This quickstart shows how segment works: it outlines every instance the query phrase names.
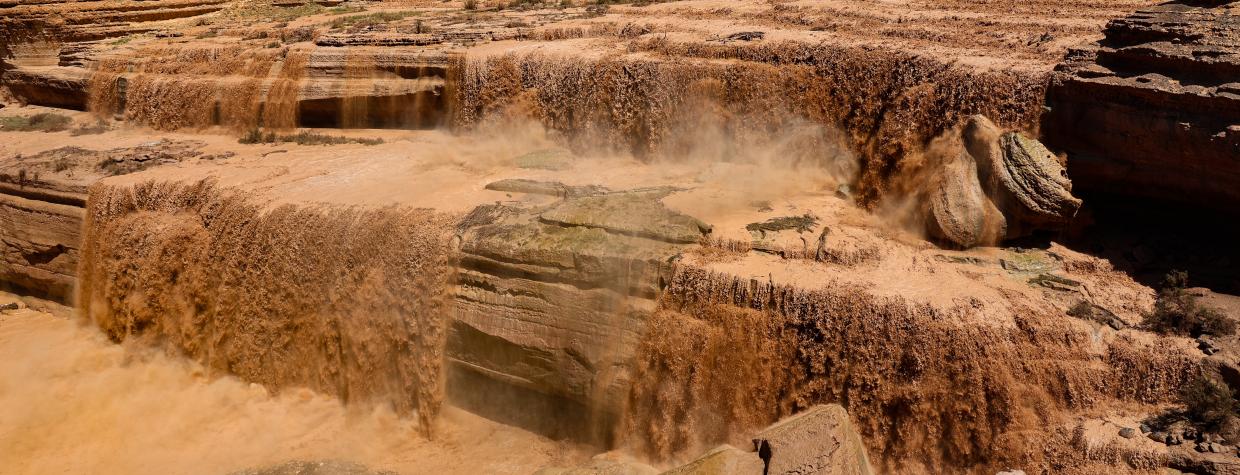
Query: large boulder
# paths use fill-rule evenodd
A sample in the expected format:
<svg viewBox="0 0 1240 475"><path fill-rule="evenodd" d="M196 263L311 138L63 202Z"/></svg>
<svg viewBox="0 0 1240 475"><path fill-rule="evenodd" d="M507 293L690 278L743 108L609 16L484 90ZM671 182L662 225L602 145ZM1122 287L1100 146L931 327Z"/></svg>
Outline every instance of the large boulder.
<svg viewBox="0 0 1240 475"><path fill-rule="evenodd" d="M1072 195L1070 181L1063 166L1049 150L1039 142L1018 132L1004 132L985 117L978 115L969 118L960 130L960 147L951 150L936 174L934 185L930 187L926 210L927 230L934 237L960 247L996 244L1002 240L1025 237L1040 231L1052 231L1062 228L1075 216L1082 202Z"/></svg>
<svg viewBox="0 0 1240 475"><path fill-rule="evenodd" d="M1006 220L982 188L978 176L976 162L966 151L961 150L954 159L944 165L937 184L932 190L929 199L928 230L935 237L963 247L971 247L995 243L1006 234Z"/></svg>

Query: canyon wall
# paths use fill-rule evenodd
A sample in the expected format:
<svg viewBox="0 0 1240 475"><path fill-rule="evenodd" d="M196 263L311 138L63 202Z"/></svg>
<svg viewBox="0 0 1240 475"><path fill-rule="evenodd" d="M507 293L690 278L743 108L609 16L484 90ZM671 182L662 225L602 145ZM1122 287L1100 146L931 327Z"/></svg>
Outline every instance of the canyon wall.
<svg viewBox="0 0 1240 475"><path fill-rule="evenodd" d="M1233 215L1240 207L1240 102L1240 45L1235 39L1240 30L1233 1L1179 1L1165 3L1108 23L1104 39L1093 45L1072 50L1055 72L1047 100L1050 111L1045 121L1045 135L1050 144L1068 152L1068 168L1081 193L1114 195L1166 203L1187 204Z"/></svg>
<svg viewBox="0 0 1240 475"><path fill-rule="evenodd" d="M71 301L76 282L81 227L83 208L77 206L33 199L0 187L0 288L62 302Z"/></svg>

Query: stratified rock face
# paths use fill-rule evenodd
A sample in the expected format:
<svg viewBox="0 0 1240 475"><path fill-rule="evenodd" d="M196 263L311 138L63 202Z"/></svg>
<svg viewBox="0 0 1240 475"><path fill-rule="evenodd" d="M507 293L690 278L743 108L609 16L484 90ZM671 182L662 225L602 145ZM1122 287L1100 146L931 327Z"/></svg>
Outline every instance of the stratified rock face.
<svg viewBox="0 0 1240 475"><path fill-rule="evenodd" d="M0 189L0 287L26 294L31 294L63 302L70 301L75 282L80 228L83 211L80 207L24 198Z"/></svg>
<svg viewBox="0 0 1240 475"><path fill-rule="evenodd" d="M1040 231L1055 231L1066 225L1076 214L1083 202L1072 195L1072 186L1065 169L1055 156L1041 143L1018 132L1004 133L984 116L972 116L960 132L960 146L946 146L945 157L937 173L937 180L930 190L927 205L927 229L933 236L961 247L996 244L1002 240L1025 237Z"/></svg>
<svg viewBox="0 0 1240 475"><path fill-rule="evenodd" d="M195 141L165 141L161 140L130 147L107 150L91 150L75 147L61 147L34 155L0 157L0 288L67 303L72 301L79 258L80 234L88 185L103 177L126 174L162 164L175 163L184 159L203 156L199 149L205 144Z"/></svg>
<svg viewBox="0 0 1240 475"><path fill-rule="evenodd" d="M629 391L632 361L666 272L668 260L703 235L698 220L666 209L659 200L668 193L665 189L607 192L596 189L588 196L569 196L545 206L524 207L485 205L473 210L459 225L460 257L454 316L448 337L447 354L451 372L450 397L468 410L534 427L547 421L528 421L529 414L512 414L516 394L536 395L535 399L558 401L540 418L571 426L538 427L555 433L606 440ZM516 186L528 193L562 195L563 184L504 181L489 188ZM541 402L516 410L533 414Z"/></svg>
<svg viewBox="0 0 1240 475"><path fill-rule="evenodd" d="M1240 3L1215 1L1181 1L1160 5L1111 22L1105 30L1106 38L1095 45L1070 52L1066 61L1056 69L1047 98L1051 109L1043 128L1049 144L1068 151L1072 176L1084 193L1102 193L1179 202L1235 213L1240 198L1240 116L1240 15Z"/></svg>

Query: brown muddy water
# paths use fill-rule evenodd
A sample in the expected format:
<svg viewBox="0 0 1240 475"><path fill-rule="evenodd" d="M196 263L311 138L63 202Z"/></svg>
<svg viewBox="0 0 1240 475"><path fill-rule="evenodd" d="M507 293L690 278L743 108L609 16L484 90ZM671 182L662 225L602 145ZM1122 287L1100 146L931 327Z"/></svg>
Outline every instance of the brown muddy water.
<svg viewBox="0 0 1240 475"><path fill-rule="evenodd" d="M566 465L587 456L578 449L448 407L441 416L442 426L433 441L420 436L416 420L398 417L389 408L345 408L337 399L303 389L289 389L277 394L231 377L214 377L187 360L144 349L113 344L94 327L82 326L70 319L26 309L0 313L0 474L224 474L296 460L328 460L361 463L372 469L408 473L530 473L545 465Z"/></svg>

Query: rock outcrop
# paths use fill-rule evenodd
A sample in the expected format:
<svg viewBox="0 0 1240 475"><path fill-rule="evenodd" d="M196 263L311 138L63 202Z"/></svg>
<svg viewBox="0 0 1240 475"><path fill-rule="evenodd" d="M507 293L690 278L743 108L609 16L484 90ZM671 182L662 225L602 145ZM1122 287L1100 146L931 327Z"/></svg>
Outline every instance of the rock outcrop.
<svg viewBox="0 0 1240 475"><path fill-rule="evenodd" d="M873 473L860 437L849 420L848 414L842 406L832 404L816 406L801 413L785 419L765 429L754 436L754 449L765 464L763 473L785 475L816 473L827 473L845 475L868 475Z"/></svg>
<svg viewBox="0 0 1240 475"><path fill-rule="evenodd" d="M572 426L542 427L552 432L607 441L630 388L631 362L672 257L703 236L698 220L666 209L659 201L667 192L639 190L569 196L547 206L525 207L483 205L460 221L460 273L447 352L455 384L450 385L451 396L469 409L503 419L528 416L502 412L512 411L506 391L528 391L559 401L543 419L572 422ZM548 190L563 197L564 184L553 183L520 188L539 195ZM506 181L496 187L508 189L513 182ZM518 411L533 412L529 405Z"/></svg>
<svg viewBox="0 0 1240 475"><path fill-rule="evenodd" d="M1240 104L1240 19L1235 2L1216 1L1175 1L1152 7L1108 24L1104 39L1088 47L1072 50L1054 73L1047 101L1051 109L1042 126L1050 145L1068 152L1073 179L1084 193L1098 193L1187 204L1235 214L1240 206Z"/></svg>
<svg viewBox="0 0 1240 475"><path fill-rule="evenodd" d="M176 162L201 155L199 149L204 143L193 141L157 141L135 146L99 151L73 147L63 147L24 157L8 157L0 163L0 287L65 303L72 300L75 285L81 238L80 234L88 186L103 177L132 173L152 166Z"/></svg>
<svg viewBox="0 0 1240 475"><path fill-rule="evenodd" d="M1072 185L1063 166L1054 155L1039 142L1018 132L1004 133L984 116L972 116L960 132L961 147L946 147L935 185L931 187L926 205L928 230L931 235L955 245L965 247L996 244L1003 240L1029 236L1041 231L1054 231L1063 227L1074 217L1083 202L1072 195Z"/></svg>

